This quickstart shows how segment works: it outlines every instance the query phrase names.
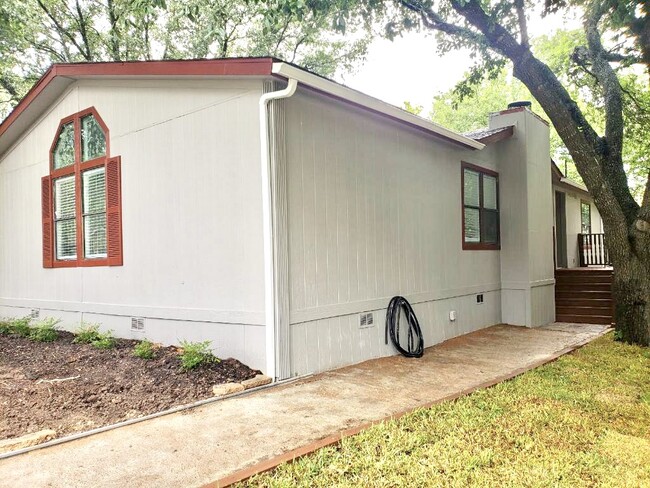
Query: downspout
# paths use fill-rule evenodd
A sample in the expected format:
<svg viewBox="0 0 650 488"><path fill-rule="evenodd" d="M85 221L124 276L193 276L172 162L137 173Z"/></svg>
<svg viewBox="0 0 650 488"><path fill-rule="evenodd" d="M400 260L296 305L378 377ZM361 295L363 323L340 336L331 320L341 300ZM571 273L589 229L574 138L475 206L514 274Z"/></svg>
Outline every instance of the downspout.
<svg viewBox="0 0 650 488"><path fill-rule="evenodd" d="M269 101L290 97L295 93L298 83L296 79L289 78L287 87L282 90L266 93L261 96L259 104L261 156L263 228L265 296L266 355L266 374L276 381L276 325L277 293L275 282L273 210L272 200L270 156L267 107Z"/></svg>

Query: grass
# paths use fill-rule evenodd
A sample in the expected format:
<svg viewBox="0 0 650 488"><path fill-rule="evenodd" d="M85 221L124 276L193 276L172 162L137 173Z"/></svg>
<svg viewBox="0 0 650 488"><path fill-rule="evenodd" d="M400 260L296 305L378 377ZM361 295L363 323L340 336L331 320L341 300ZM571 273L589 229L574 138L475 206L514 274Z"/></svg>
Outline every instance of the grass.
<svg viewBox="0 0 650 488"><path fill-rule="evenodd" d="M343 439L340 445L328 447L251 479L240 486L289 487L417 487L432 486L455 487L580 487L650 487L650 349L614 342L612 333L575 352L514 379L456 400L413 412L397 420L379 424L357 435Z"/></svg>

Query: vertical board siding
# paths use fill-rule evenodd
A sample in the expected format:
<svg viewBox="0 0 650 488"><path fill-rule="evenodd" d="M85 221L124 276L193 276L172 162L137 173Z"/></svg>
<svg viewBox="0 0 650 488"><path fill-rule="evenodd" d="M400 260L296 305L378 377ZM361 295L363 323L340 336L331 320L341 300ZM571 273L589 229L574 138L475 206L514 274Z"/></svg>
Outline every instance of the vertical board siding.
<svg viewBox="0 0 650 488"><path fill-rule="evenodd" d="M375 326L360 330L358 314L327 313L332 307L381 299L386 304L393 295L435 294L474 286L490 288L500 281L498 252L463 252L461 247L460 162L469 153L431 140L421 134L338 103L299 91L286 103L288 192L290 312L322 311L321 318L304 322L291 319L293 374L301 374L323 370L393 353L393 348L384 344L385 309L374 309ZM417 303L415 307L429 345L471 330L500 322L500 297L498 292L485 293L486 302L477 308L474 295L432 302ZM488 149L482 153L480 163L494 169L493 153ZM456 307L460 318L457 324L449 324L449 307ZM487 295L498 297L487 304Z"/></svg>
<svg viewBox="0 0 650 488"><path fill-rule="evenodd" d="M205 327L217 348L229 343L230 328L219 326L226 316L238 327L264 330L264 295L258 101L263 89L260 81L232 80L85 80L75 83L0 161L0 300L17 315L22 309L9 306L13 303L47 302L54 311L68 309L74 304L87 310L96 304L105 310L114 307L114 314L125 322L114 330L128 329L129 317L120 316L123 307L146 307L156 310L156 318L173 320L167 310L173 310L176 317L202 315L208 322L180 321L174 340L182 339L193 330ZM61 118L93 105L111 130L111 156L121 156L124 266L57 269L43 269L41 230L41 178L48 173L48 152ZM256 367L264 366L264 344L257 332L249 333L254 350L238 346L229 355L247 354L241 359Z"/></svg>

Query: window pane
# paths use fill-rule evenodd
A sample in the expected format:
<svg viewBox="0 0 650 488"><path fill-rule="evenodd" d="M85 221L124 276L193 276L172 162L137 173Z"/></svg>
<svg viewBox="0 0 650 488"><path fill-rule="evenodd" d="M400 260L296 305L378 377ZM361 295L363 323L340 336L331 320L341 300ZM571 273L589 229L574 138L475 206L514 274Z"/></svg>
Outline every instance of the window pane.
<svg viewBox="0 0 650 488"><path fill-rule="evenodd" d="M81 134L82 156L82 161L90 160L102 156L106 155L106 145L105 136L103 130L93 115L89 115L81 118Z"/></svg>
<svg viewBox="0 0 650 488"><path fill-rule="evenodd" d="M107 256L106 233L106 214L104 213L94 215L89 215L84 217L84 253L86 258L101 258Z"/></svg>
<svg viewBox="0 0 650 488"><path fill-rule="evenodd" d="M482 214L483 240L484 243L495 244L499 242L498 214L498 212L494 211L484 210Z"/></svg>
<svg viewBox="0 0 650 488"><path fill-rule="evenodd" d="M483 175L483 208L495 210L497 209L497 178L487 175Z"/></svg>
<svg viewBox="0 0 650 488"><path fill-rule="evenodd" d="M72 219L63 220L55 222L56 230L56 259L61 260L76 259L76 219L72 218Z"/></svg>
<svg viewBox="0 0 650 488"><path fill-rule="evenodd" d="M477 172L466 169L464 169L464 204L478 207L480 202L479 197L479 175Z"/></svg>
<svg viewBox="0 0 650 488"><path fill-rule="evenodd" d="M480 242L480 211L477 209L469 208L465 208L464 210L465 220L464 218L465 234L465 242Z"/></svg>
<svg viewBox="0 0 650 488"><path fill-rule="evenodd" d="M62 126L58 139L53 152L54 169L62 168L74 164L74 124L71 122Z"/></svg>
<svg viewBox="0 0 650 488"><path fill-rule="evenodd" d="M55 205L55 218L56 220L68 218L75 216L75 175L57 179L54 181Z"/></svg>
<svg viewBox="0 0 650 488"><path fill-rule="evenodd" d="M82 176L83 192L83 210L84 214L105 212L106 206L105 173L105 168L102 167L83 172Z"/></svg>

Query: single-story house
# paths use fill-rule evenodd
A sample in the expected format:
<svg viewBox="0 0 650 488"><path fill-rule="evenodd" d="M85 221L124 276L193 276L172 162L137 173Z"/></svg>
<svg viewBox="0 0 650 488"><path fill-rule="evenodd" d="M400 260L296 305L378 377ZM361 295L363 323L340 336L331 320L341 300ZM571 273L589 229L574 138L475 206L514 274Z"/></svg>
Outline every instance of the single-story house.
<svg viewBox="0 0 650 488"><path fill-rule="evenodd" d="M83 322L96 323L122 337L145 338L167 344L183 340L211 340L217 356L233 356L279 380L396 353L385 341L384 318L390 298L399 294L411 301L422 327L426 346L497 323L536 326L554 322L554 197L549 160L549 125L526 107L513 107L491 115L488 130L472 139L287 63L270 58L53 65L0 126L0 316L57 316L71 330ZM558 191L579 195L559 182Z"/></svg>

